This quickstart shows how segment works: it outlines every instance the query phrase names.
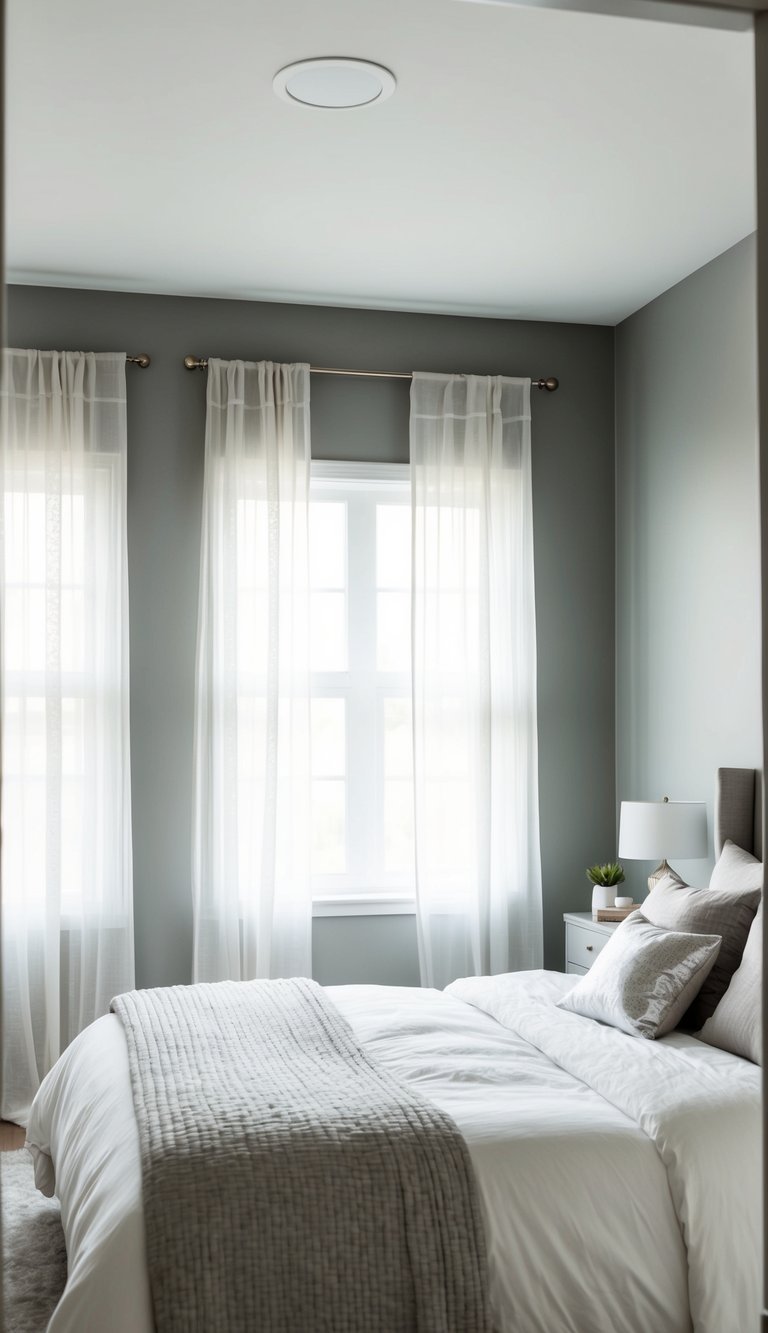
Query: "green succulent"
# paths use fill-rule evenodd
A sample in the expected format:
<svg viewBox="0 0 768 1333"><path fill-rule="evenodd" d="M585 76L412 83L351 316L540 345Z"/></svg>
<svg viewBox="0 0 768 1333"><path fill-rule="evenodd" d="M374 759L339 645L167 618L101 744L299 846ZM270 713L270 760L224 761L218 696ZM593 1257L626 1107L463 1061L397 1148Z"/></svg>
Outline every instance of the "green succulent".
<svg viewBox="0 0 768 1333"><path fill-rule="evenodd" d="M598 864L588 868L586 874L589 881L594 885L613 886L624 882L625 876L622 866L617 862L602 864Z"/></svg>

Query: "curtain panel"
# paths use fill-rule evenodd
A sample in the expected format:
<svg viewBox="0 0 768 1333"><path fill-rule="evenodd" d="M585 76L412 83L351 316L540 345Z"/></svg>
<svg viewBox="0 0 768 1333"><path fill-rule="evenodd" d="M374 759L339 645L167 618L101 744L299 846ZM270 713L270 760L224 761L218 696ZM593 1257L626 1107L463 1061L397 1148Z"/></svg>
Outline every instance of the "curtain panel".
<svg viewBox="0 0 768 1333"><path fill-rule="evenodd" d="M308 542L310 457L309 366L209 360L208 371L202 546L196 679L195 782L193 844L194 949L193 978L195 982L311 974L309 574Z"/></svg>
<svg viewBox="0 0 768 1333"><path fill-rule="evenodd" d="M128 582L126 532L126 420L125 355L11 350L4 353L0 405L0 628L2 639L2 749L3 1117L23 1123L41 1079L73 1036L107 1009L113 995L134 985L129 724Z"/></svg>
<svg viewBox="0 0 768 1333"><path fill-rule="evenodd" d="M441 987L458 977L542 966L542 925L537 763L536 660L530 437L530 380L416 373L412 382L410 432L413 541L412 629L417 918L422 984Z"/></svg>

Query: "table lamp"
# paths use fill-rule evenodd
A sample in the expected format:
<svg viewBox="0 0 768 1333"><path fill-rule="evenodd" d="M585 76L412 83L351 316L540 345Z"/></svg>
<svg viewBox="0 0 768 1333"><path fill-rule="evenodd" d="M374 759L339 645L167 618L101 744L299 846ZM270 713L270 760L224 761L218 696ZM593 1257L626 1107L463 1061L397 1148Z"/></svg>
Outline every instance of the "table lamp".
<svg viewBox="0 0 768 1333"><path fill-rule="evenodd" d="M649 893L666 874L674 873L668 863L667 857L690 859L705 857L707 853L707 824L705 802L670 801L668 796L659 801L622 801L621 806L618 854L621 859L650 860L660 858L660 863L648 878Z"/></svg>

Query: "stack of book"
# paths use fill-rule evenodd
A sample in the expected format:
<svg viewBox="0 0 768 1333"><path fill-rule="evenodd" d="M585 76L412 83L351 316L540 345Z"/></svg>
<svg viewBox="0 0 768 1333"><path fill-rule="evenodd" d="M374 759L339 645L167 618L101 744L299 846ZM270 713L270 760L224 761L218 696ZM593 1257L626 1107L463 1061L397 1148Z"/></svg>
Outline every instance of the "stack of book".
<svg viewBox="0 0 768 1333"><path fill-rule="evenodd" d="M630 906L601 908L597 912L595 918L598 922L618 922L622 921L642 905L634 901Z"/></svg>

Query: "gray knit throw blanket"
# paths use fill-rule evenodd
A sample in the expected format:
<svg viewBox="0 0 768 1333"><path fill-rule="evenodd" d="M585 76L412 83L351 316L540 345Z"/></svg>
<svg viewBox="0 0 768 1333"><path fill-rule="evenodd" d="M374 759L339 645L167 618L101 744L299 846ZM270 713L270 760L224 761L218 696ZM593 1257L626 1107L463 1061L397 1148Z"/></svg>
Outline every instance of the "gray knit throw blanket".
<svg viewBox="0 0 768 1333"><path fill-rule="evenodd" d="M485 1333L489 1333L484 1238L473 1173L466 1145L452 1120L389 1073L357 1044L347 1023L317 984L306 979L196 985L139 991L118 996L111 1004L125 1028L140 1146L149 1274L157 1333Z"/></svg>

